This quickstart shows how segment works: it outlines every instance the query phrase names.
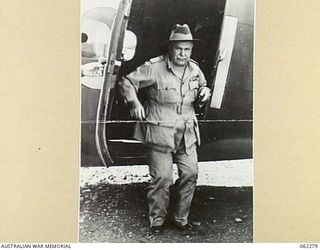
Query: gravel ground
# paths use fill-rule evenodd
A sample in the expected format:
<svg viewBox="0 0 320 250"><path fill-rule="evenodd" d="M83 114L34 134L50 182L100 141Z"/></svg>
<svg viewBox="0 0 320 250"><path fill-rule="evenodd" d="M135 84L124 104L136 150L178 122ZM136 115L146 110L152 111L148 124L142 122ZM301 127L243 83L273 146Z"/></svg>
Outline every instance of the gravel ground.
<svg viewBox="0 0 320 250"><path fill-rule="evenodd" d="M173 228L169 225L162 235L156 235L152 234L148 226L146 193L147 193L148 182L144 182L127 184L113 184L103 180L98 183L94 184L87 183L81 186L80 193L79 241L89 243L103 242L118 243L157 243L161 242L170 243L207 242L207 243L226 242L252 242L253 238L252 231L253 227L252 218L252 187L226 187L204 186L197 186L192 205L189 220L194 226L194 230L190 232L180 232ZM112 182L116 177L110 175L107 179ZM126 175L122 178L130 178L130 175Z"/></svg>
<svg viewBox="0 0 320 250"><path fill-rule="evenodd" d="M218 161L212 162L199 162L199 172L197 184L201 186L205 185L212 186L238 187L245 186L253 186L253 159L246 159L244 160ZM109 168L101 167L82 167L80 171L81 180L80 181L80 186L83 187L86 185L95 185L100 183L121 184L141 183L150 181L150 177L148 173L148 167L145 165L136 165L132 166L114 166ZM178 175L175 163L173 167L174 171L173 178L176 179Z"/></svg>

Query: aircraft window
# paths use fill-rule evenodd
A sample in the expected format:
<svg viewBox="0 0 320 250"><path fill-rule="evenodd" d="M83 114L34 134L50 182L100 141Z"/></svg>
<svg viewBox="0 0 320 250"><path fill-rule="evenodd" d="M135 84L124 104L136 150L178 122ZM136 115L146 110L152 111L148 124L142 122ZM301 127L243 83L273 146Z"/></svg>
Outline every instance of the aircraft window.
<svg viewBox="0 0 320 250"><path fill-rule="evenodd" d="M87 36L88 37L86 42L82 43L82 64L83 64L94 61L98 61L100 57L106 58L107 56L107 51L110 38L110 28L105 24L101 22L90 20L84 20L83 24L83 28L84 32ZM93 58L93 60L91 59L87 59L89 58Z"/></svg>
<svg viewBox="0 0 320 250"><path fill-rule="evenodd" d="M104 23L95 20L83 19L82 30L83 30L81 40L82 38L81 51L81 63L83 68L84 70L89 63L105 63L107 59L107 55L111 32L109 26ZM103 67L96 68L96 70L89 74L84 74L81 79L81 83L86 86L95 89L101 89L103 78ZM85 72L83 69L83 73Z"/></svg>
<svg viewBox="0 0 320 250"><path fill-rule="evenodd" d="M135 54L135 52L137 44L137 38L135 34L132 31L126 30L125 33L123 47L122 54L122 58L124 61L128 61L132 60Z"/></svg>

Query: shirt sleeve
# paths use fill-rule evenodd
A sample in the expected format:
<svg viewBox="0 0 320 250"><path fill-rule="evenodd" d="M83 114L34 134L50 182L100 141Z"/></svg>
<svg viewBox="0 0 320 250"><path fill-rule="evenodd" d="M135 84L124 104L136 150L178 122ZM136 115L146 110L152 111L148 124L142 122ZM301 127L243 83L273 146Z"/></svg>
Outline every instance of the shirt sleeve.
<svg viewBox="0 0 320 250"><path fill-rule="evenodd" d="M151 63L147 62L146 63L140 66L134 71L124 77L123 78L119 83L119 87L120 93L125 100L127 102L136 101L137 99L137 95L138 91L140 88L144 88L152 85L155 83L154 76Z"/></svg>
<svg viewBox="0 0 320 250"><path fill-rule="evenodd" d="M202 87L206 87L207 83L207 82L203 73L199 67L199 83L200 89Z"/></svg>

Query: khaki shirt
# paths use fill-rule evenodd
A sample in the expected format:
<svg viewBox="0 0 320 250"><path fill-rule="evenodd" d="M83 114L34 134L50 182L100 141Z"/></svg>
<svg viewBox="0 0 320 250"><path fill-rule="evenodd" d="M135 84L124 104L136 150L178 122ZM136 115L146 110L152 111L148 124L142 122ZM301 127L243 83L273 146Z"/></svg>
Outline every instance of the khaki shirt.
<svg viewBox="0 0 320 250"><path fill-rule="evenodd" d="M147 88L148 99L143 105L145 109L146 117L146 122L142 122L138 123L135 129L134 137L141 141L149 147L163 151L170 151L175 152L183 139L186 147L186 151L197 142L200 145L199 129L198 124L193 106L193 103L196 99L201 88L206 88L206 81L202 72L197 63L191 59L187 65L182 79L175 73L171 63L167 56L159 56L148 61L144 64L140 66L133 72L124 77L119 84L120 91L126 102L137 101L137 93L140 88Z"/></svg>

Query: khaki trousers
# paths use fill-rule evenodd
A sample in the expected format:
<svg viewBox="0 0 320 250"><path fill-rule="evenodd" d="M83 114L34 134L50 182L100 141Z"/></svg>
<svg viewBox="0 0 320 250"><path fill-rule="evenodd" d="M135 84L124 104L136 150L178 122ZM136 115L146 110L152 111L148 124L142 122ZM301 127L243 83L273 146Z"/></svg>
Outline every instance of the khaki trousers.
<svg viewBox="0 0 320 250"><path fill-rule="evenodd" d="M176 181L174 187L176 196L175 205L175 210L173 214L173 218L174 222L183 225L187 224L192 200L198 175L198 162L196 148L196 144L186 151L183 143L182 142L176 153L168 152L162 152L149 148L147 149L148 153L149 171L152 178L147 196L148 202L150 226L162 226L166 218L167 212L169 206L170 196L169 186L173 183L173 162L177 164L179 177Z"/></svg>

